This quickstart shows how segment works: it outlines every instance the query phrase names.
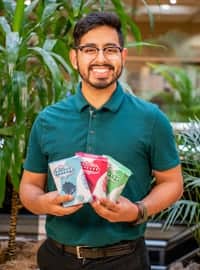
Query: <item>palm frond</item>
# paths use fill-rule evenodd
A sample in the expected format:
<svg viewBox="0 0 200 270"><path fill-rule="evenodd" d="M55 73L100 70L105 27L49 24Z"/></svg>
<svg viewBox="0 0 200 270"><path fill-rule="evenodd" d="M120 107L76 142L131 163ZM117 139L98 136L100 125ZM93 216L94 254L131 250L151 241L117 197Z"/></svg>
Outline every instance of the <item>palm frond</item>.
<svg viewBox="0 0 200 270"><path fill-rule="evenodd" d="M193 226L200 223L200 121L197 117L188 123L187 127L180 131L176 137L177 139L177 143L182 165L182 168L184 180L184 193L182 198L169 208L157 217L161 219L165 219L163 227L165 229L176 223L183 223L189 226ZM200 230L199 226L195 229L194 236L199 244L200 242Z"/></svg>

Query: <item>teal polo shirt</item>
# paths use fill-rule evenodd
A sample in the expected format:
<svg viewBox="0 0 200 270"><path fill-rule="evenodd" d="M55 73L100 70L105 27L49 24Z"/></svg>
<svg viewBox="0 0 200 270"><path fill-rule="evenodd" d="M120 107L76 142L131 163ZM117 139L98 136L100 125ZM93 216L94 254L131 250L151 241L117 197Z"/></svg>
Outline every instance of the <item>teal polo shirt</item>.
<svg viewBox="0 0 200 270"><path fill-rule="evenodd" d="M158 107L150 103L146 102L135 96L124 92L119 82L115 91L106 104L99 109L93 108L86 100L82 94L80 84L75 95L68 97L61 101L44 109L37 117L33 125L30 137L24 168L27 170L38 173L48 173L48 180L47 187L48 191L56 190L54 182L48 168L49 162L65 158L71 157L77 152L84 152L111 156L129 168L133 173L123 191L122 195L133 201L140 200L150 192L152 177L152 169L162 171L177 166L179 162L172 129L168 120ZM145 225L131 226L125 222L121 222L111 223L97 215L89 204L84 204L84 206L74 214L58 217L50 215L47 216L46 225L47 236L52 238L63 244L74 245L102 246L115 243L124 240L135 239L144 235Z"/></svg>

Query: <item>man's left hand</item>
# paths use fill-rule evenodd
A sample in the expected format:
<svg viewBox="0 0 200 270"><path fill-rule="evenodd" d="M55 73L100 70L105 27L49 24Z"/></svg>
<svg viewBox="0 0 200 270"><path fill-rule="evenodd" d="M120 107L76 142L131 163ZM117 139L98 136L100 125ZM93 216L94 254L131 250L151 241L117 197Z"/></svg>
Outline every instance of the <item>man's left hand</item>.
<svg viewBox="0 0 200 270"><path fill-rule="evenodd" d="M126 198L122 196L120 196L116 203L106 198L101 198L97 199L93 202L91 204L96 213L103 218L109 221L110 222L131 222L137 219L138 213L138 209L136 205L132 202Z"/></svg>

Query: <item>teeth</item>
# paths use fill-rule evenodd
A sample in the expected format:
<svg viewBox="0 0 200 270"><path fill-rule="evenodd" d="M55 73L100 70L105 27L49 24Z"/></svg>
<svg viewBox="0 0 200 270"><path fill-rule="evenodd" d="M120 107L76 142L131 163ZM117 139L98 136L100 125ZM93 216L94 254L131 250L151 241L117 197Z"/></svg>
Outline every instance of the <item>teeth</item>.
<svg viewBox="0 0 200 270"><path fill-rule="evenodd" d="M108 69L93 69L94 73L95 72L103 73L108 71Z"/></svg>

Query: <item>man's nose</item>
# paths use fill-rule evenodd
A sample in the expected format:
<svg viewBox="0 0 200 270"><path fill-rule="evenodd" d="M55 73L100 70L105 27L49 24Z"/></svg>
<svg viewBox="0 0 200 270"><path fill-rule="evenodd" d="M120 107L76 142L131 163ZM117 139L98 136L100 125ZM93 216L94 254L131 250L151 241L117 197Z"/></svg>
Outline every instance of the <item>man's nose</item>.
<svg viewBox="0 0 200 270"><path fill-rule="evenodd" d="M99 61L105 61L106 58L104 54L104 50L103 49L99 49L98 51L95 59Z"/></svg>

